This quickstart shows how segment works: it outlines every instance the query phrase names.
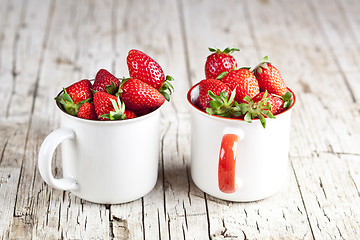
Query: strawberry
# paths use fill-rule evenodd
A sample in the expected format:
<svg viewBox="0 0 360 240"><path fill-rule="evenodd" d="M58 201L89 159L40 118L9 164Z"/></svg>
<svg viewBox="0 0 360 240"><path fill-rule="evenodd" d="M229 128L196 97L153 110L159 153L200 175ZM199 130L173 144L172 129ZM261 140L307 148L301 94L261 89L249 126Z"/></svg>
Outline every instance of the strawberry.
<svg viewBox="0 0 360 240"><path fill-rule="evenodd" d="M200 82L199 87L199 95L197 99L197 103L198 107L204 111L206 111L206 109L210 107L210 104L211 98L208 94L210 90L213 94L218 95L223 92L228 92L228 96L230 96L231 92L232 92L229 86L228 86L219 80L215 79L205 79Z"/></svg>
<svg viewBox="0 0 360 240"><path fill-rule="evenodd" d="M123 102L122 103L119 97L114 96L105 92L96 92L93 99L94 103L95 111L97 115L99 120L118 120L125 119L125 106Z"/></svg>
<svg viewBox="0 0 360 240"><path fill-rule="evenodd" d="M271 118L275 118L274 114L278 114L284 111L292 105L293 103L292 93L290 91L285 94L281 96L273 95L275 94L269 94L266 90L265 92L261 92L251 99L248 95L244 98L245 102L240 104L241 112L247 122L252 122L252 119L256 118L260 118L260 121L265 129L266 123L266 117Z"/></svg>
<svg viewBox="0 0 360 240"><path fill-rule="evenodd" d="M235 58L230 54L235 51L239 51L239 49L233 48L232 49L228 48L224 49L224 51L222 51L216 48L216 49L212 48L208 48L212 54L208 56L205 65L205 75L207 79L213 79L217 78L220 74L224 72L228 72L236 68L237 64Z"/></svg>
<svg viewBox="0 0 360 240"><path fill-rule="evenodd" d="M125 109L125 118L128 119L136 118L138 116L134 113L136 112L130 111L132 110Z"/></svg>
<svg viewBox="0 0 360 240"><path fill-rule="evenodd" d="M272 97L268 97L268 94L266 90L264 93L257 94L252 100L250 96L245 96L244 99L245 102L240 104L241 111L244 116L244 120L250 123L252 122L252 119L259 118L261 123L264 128L266 127L266 117L271 118L275 118L272 113L271 110L272 107L268 100Z"/></svg>
<svg viewBox="0 0 360 240"><path fill-rule="evenodd" d="M231 89L237 88L236 89L236 93L235 100L238 102L244 102L244 98L245 96L249 96L251 98L257 95L260 91L259 87L258 82L255 76L252 72L250 72L248 68L239 68L241 69L231 71L221 79L221 81L228 85Z"/></svg>
<svg viewBox="0 0 360 240"><path fill-rule="evenodd" d="M269 99L268 102L271 106L271 113L275 115L275 114L279 113L284 110L286 109L284 107L283 109L284 102L282 99L276 96L274 96L270 94L267 95ZM252 100L256 103L258 103L262 99L265 94L265 92L261 92L255 96Z"/></svg>
<svg viewBox="0 0 360 240"><path fill-rule="evenodd" d="M128 109L135 111L143 109L154 109L160 106L164 103L165 99L163 95L159 91L148 84L138 79L134 78L124 79L120 88L118 94L125 104Z"/></svg>
<svg viewBox="0 0 360 240"><path fill-rule="evenodd" d="M269 99L269 103L271 106L271 111L274 115L280 113L284 111L291 106L293 102L292 93L289 91L285 94L281 96L278 96L274 94L270 94L268 95ZM265 93L266 92L261 92L253 98L253 101L257 102L260 101Z"/></svg>
<svg viewBox="0 0 360 240"><path fill-rule="evenodd" d="M78 112L77 117L86 119L95 120L97 119L97 117L94 106L90 103L89 102L85 102L80 108Z"/></svg>
<svg viewBox="0 0 360 240"><path fill-rule="evenodd" d="M92 90L97 91L107 92L110 94L114 94L117 92L120 82L116 77L106 70L105 69L101 69L97 72L94 83L92 87Z"/></svg>
<svg viewBox="0 0 360 240"><path fill-rule="evenodd" d="M153 110L151 109L138 109L140 110L136 110L135 114L138 116L142 116L147 114L151 112Z"/></svg>
<svg viewBox="0 0 360 240"><path fill-rule="evenodd" d="M261 92L266 90L270 93L275 94L280 96L284 95L287 91L287 87L280 73L277 68L272 65L268 60L268 56L265 56L261 61L261 62L253 71L255 75L258 80Z"/></svg>
<svg viewBox="0 0 360 240"><path fill-rule="evenodd" d="M173 87L170 82L174 79L170 76L165 76L163 71L160 65L154 60L150 57L144 53L138 50L133 49L129 51L127 58L127 63L130 77L138 79L158 90L163 94L166 100L169 101L173 90Z"/></svg>
<svg viewBox="0 0 360 240"><path fill-rule="evenodd" d="M88 79L84 79L73 84L66 88L64 88L64 92L61 96L55 97L55 100L62 105L65 111L70 114L76 116L82 104L90 100L92 96L91 87L91 83Z"/></svg>

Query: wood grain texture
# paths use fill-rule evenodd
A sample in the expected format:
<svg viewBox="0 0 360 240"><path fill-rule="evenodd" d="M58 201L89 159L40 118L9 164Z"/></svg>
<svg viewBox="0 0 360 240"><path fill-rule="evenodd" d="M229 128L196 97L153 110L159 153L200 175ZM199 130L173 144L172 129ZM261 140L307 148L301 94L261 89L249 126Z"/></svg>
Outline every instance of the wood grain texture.
<svg viewBox="0 0 360 240"><path fill-rule="evenodd" d="M360 235L360 83L359 79L360 43L360 3L355 0L306 1L269 0L241 1L169 0L144 1L138 0L75 1L43 0L0 0L0 7L0 166L0 239L358 239ZM153 190L144 197L129 203L114 205L105 205L90 203L75 197L71 192L52 189L44 183L38 172L37 161L40 145L48 134L59 126L58 115L53 98L61 88L83 78L92 79L100 68L107 69L119 77L128 76L126 61L127 52L133 48L142 50L154 58L163 68L165 73L173 76L176 91L161 113L160 151L158 180ZM204 64L209 53L207 47L229 47L239 47L241 51L234 54L239 66L255 66L263 56L268 55L271 61L279 68L289 87L295 91L298 100L293 111L289 157L289 181L279 193L264 200L248 203L237 203L219 200L202 192L193 182L190 175L190 138L191 132L189 108L186 101L186 93L191 86L204 78ZM61 154L58 150L53 159L53 174L62 177Z"/></svg>

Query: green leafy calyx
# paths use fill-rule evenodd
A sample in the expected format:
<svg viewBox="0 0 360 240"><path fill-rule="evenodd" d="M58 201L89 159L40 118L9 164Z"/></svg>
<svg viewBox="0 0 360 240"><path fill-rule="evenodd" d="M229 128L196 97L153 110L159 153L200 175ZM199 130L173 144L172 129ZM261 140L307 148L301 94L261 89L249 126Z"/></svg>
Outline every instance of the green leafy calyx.
<svg viewBox="0 0 360 240"><path fill-rule="evenodd" d="M225 48L222 52L220 49L216 48L209 48L211 47L208 48L210 52L217 53L222 53L229 54L229 55L236 51L240 51L240 49L236 48L228 48L230 47Z"/></svg>
<svg viewBox="0 0 360 240"><path fill-rule="evenodd" d="M75 104L71 97L70 96L67 92L65 88L63 88L64 93L60 96L54 98L60 105L63 109L66 112L71 115L76 116L77 116L79 110L82 104L83 104L90 101L90 98L86 99Z"/></svg>
<svg viewBox="0 0 360 240"><path fill-rule="evenodd" d="M255 67L253 72L255 75L255 72L259 74L261 74L264 68L265 69L270 69L268 68L268 64L270 64L270 63L268 59L268 56L264 56L266 57L263 57L259 64Z"/></svg>
<svg viewBox="0 0 360 240"><path fill-rule="evenodd" d="M216 95L211 91L209 89L208 94L212 100L210 102L210 108L207 108L206 111L209 115L215 115L224 117L239 116L241 115L241 110L238 103L234 100L236 92L236 88L235 87L229 98L229 94L227 91L223 92L222 92L218 95Z"/></svg>
<svg viewBox="0 0 360 240"><path fill-rule="evenodd" d="M245 103L241 103L240 106L242 113L244 116L244 120L250 123L251 123L253 119L257 118L260 119L260 122L265 129L266 125L266 117L269 118L275 118L273 114L271 112L271 104L267 102L269 102L270 97L267 97L267 91L265 91L265 93L260 101L255 102L248 96L244 97L244 99Z"/></svg>
<svg viewBox="0 0 360 240"><path fill-rule="evenodd" d="M104 114L99 117L104 118L112 120L121 120L126 119L125 110L125 103L121 101L119 97L117 97L117 100L111 99L110 100L114 109L114 111L110 111L108 114Z"/></svg>
<svg viewBox="0 0 360 240"><path fill-rule="evenodd" d="M165 100L170 101L170 95L173 93L174 89L173 84L172 86L171 81L174 81L174 78L168 75L167 75L164 82L161 87L160 86L159 92L164 96Z"/></svg>

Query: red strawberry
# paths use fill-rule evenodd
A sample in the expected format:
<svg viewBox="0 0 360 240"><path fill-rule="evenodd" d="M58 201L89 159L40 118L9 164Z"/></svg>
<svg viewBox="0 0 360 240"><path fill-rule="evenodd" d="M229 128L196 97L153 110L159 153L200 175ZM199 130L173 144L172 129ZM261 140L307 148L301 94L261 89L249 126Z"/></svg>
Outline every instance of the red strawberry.
<svg viewBox="0 0 360 240"><path fill-rule="evenodd" d="M153 110L151 109L140 109L136 111L136 115L138 116L142 116L147 114L151 112Z"/></svg>
<svg viewBox="0 0 360 240"><path fill-rule="evenodd" d="M97 117L94 106L90 103L89 102L85 102L80 108L77 115L80 118L88 119L92 120L96 120L97 118Z"/></svg>
<svg viewBox="0 0 360 240"><path fill-rule="evenodd" d="M129 51L127 58L127 63L129 71L130 77L138 79L148 84L157 89L161 87L165 80L165 76L163 71L160 65L154 60L150 57L144 53L138 50L133 50Z"/></svg>
<svg viewBox="0 0 360 240"><path fill-rule="evenodd" d="M228 86L219 80L215 79L205 79L200 82L199 87L199 95L197 99L197 103L198 107L204 111L206 111L206 109L210 107L210 101L212 100L208 93L210 91L214 94L220 96L218 95L222 92L228 92L228 96L230 96L231 92L232 92L229 86Z"/></svg>
<svg viewBox="0 0 360 240"><path fill-rule="evenodd" d="M218 50L220 49L209 48L210 52L214 52L212 54L208 56L205 65L205 75L207 79L214 79L218 77L220 73L226 72L230 72L232 69L236 68L237 65L234 57L229 54L233 53L235 51L239 51L239 49L233 48L232 49L228 48L227 47L224 51Z"/></svg>
<svg viewBox="0 0 360 240"><path fill-rule="evenodd" d="M250 123L252 122L252 119L256 119L254 118L260 119L261 124L265 129L266 125L266 117L271 118L275 118L271 111L271 107L272 109L271 103L269 103L269 99L270 99L269 95L266 90L265 93L261 93L257 95L252 99L248 96L247 95L244 99L244 103L241 103L240 106L243 117L244 115L244 120Z"/></svg>
<svg viewBox="0 0 360 240"><path fill-rule="evenodd" d="M125 118L128 119L136 118L137 116L133 111L126 109L125 110Z"/></svg>
<svg viewBox="0 0 360 240"><path fill-rule="evenodd" d="M280 96L284 95L287 91L287 87L280 73L277 68L273 66L269 61L268 63L268 58L266 55L261 61L261 62L253 71L255 75L258 80L261 92L266 90L270 93L275 94Z"/></svg>
<svg viewBox="0 0 360 240"><path fill-rule="evenodd" d="M125 105L122 103L118 97L112 95L105 92L96 92L93 99L94 103L95 111L97 115L99 120L118 120L125 119Z"/></svg>
<svg viewBox="0 0 360 240"><path fill-rule="evenodd" d="M55 98L56 101L61 104L66 112L72 115L76 116L78 112L80 107L83 103L88 101L90 100L92 96L91 87L91 83L89 80L85 79L75 83L64 89L64 93L60 96Z"/></svg>
<svg viewBox="0 0 360 240"><path fill-rule="evenodd" d="M160 65L154 60L150 57L144 53L138 50L133 50L129 51L127 58L127 63L130 77L138 79L158 90L162 93L167 101L171 100L169 94L172 94L173 86L168 82L173 80L173 78L169 76L165 76L163 71ZM169 91L169 93L166 92Z"/></svg>
<svg viewBox="0 0 360 240"><path fill-rule="evenodd" d="M251 98L255 96L260 92L258 82L254 74L251 72L246 68L242 68L240 69L231 71L225 76L220 80L229 86L232 89L236 88L236 93L235 100L238 102L244 102L244 100L243 100L245 96L249 96Z"/></svg>
<svg viewBox="0 0 360 240"><path fill-rule="evenodd" d="M124 102L127 108L131 110L135 111L143 109L152 109L156 108L160 106L164 103L165 99L163 95L159 91L148 84L138 79L134 78L125 79L122 84L121 89L119 89L120 97Z"/></svg>
<svg viewBox="0 0 360 240"><path fill-rule="evenodd" d="M97 72L94 83L92 87L93 90L96 91L108 92L110 94L114 94L117 92L120 82L116 77L106 70L105 69L101 69Z"/></svg>
<svg viewBox="0 0 360 240"><path fill-rule="evenodd" d="M267 94L268 99L269 98L268 102L271 106L271 113L275 115L285 110L284 105L284 101L280 98L276 96L270 95L272 94ZM256 95L253 99L254 102L257 103L262 99L265 94L265 92L260 92L260 93Z"/></svg>
<svg viewBox="0 0 360 240"><path fill-rule="evenodd" d="M199 87L199 95L197 101L197 105L206 112L210 115L215 115L225 117L237 117L241 115L241 109L236 101L234 101L236 92L235 88L232 92L229 86L220 81L216 79L205 79L200 82Z"/></svg>

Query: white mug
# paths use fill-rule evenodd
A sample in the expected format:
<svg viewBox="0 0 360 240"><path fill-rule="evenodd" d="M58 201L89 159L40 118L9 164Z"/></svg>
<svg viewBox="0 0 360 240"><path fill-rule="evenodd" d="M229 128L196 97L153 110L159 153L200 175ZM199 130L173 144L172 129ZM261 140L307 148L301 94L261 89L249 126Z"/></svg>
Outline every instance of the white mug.
<svg viewBox="0 0 360 240"><path fill-rule="evenodd" d="M199 93L198 83L188 91L187 97L191 110L191 175L194 182L201 190L211 195L220 199L238 202L254 201L266 198L274 194L279 191L287 180L288 168L288 151L290 128L291 112L296 100L295 94L293 92L293 102L292 106L280 114L276 115L276 119L266 119L267 122L265 130L257 118L253 122L249 123L241 119L235 119L209 115L198 108L195 103Z"/></svg>
<svg viewBox="0 0 360 240"><path fill-rule="evenodd" d="M45 182L56 189L69 190L75 195L87 201L106 204L114 204L128 202L140 198L152 190L156 183L158 174L160 110L161 107L150 113L136 118L116 121L97 121L84 119L72 116L66 113L58 106L61 113L61 127L55 130L47 136L41 146L39 153L38 165L40 173ZM55 179L51 171L52 156L56 148L61 142L63 178Z"/></svg>

